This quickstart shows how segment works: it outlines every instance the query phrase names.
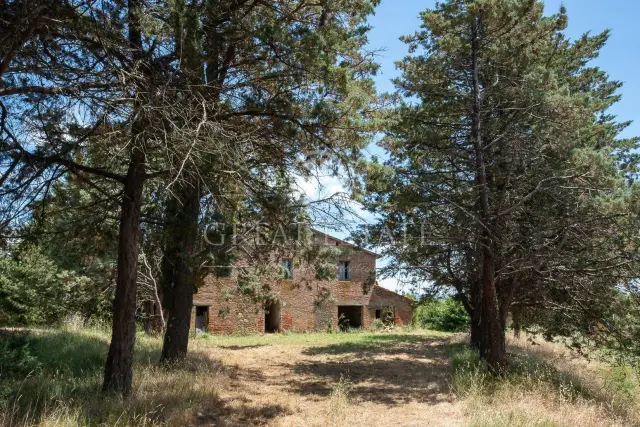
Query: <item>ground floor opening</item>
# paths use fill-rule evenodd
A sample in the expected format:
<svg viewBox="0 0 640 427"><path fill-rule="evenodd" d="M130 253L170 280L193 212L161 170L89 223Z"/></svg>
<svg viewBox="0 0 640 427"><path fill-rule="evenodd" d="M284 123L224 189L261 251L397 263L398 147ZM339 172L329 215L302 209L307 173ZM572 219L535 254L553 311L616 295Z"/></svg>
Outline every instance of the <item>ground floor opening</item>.
<svg viewBox="0 0 640 427"><path fill-rule="evenodd" d="M209 306L195 306L195 326L196 332L206 332L208 328L209 320Z"/></svg>
<svg viewBox="0 0 640 427"><path fill-rule="evenodd" d="M338 324L341 330L344 330L352 328L361 328L363 325L362 313L363 314L362 306L338 306Z"/></svg>
<svg viewBox="0 0 640 427"><path fill-rule="evenodd" d="M385 325L390 326L395 323L395 308L392 306L388 306L384 307L378 308L375 311L375 318L381 321Z"/></svg>
<svg viewBox="0 0 640 427"><path fill-rule="evenodd" d="M281 309L280 302L272 302L265 307L265 319L264 324L266 333L273 333L281 331Z"/></svg>

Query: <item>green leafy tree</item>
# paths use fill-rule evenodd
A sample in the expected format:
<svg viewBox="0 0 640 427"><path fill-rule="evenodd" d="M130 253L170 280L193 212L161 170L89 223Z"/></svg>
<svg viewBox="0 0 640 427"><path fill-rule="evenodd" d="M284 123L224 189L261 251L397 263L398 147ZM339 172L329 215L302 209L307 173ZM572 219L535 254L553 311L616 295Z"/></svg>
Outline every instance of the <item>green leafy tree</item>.
<svg viewBox="0 0 640 427"><path fill-rule="evenodd" d="M468 314L461 303L450 296L444 299L426 298L418 303L414 309L413 321L414 325L429 329L450 332L460 332L468 330L470 319Z"/></svg>

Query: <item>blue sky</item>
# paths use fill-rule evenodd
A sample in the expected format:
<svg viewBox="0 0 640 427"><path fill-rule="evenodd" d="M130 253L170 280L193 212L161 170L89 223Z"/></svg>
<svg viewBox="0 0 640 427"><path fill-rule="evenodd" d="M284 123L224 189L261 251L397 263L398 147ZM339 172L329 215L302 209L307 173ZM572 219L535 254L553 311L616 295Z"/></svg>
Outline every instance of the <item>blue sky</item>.
<svg viewBox="0 0 640 427"><path fill-rule="evenodd" d="M606 29L612 30L611 38L594 63L609 73L612 79L622 81L624 85L621 91L623 97L621 102L612 109L613 114L617 115L620 121L637 119L640 107L640 25L637 21L640 16L640 0L547 0L545 4L545 14L556 13L562 3L567 9L569 23L566 33L572 40L587 32L598 33ZM382 67L376 81L379 91L393 91L390 79L398 75L394 62L403 58L407 53L406 45L398 40L400 36L415 32L421 23L418 14L425 9L434 7L435 0L383 0L370 22L373 28L369 35L369 47L375 49L387 49L377 58ZM640 119L626 130L624 136L640 136Z"/></svg>

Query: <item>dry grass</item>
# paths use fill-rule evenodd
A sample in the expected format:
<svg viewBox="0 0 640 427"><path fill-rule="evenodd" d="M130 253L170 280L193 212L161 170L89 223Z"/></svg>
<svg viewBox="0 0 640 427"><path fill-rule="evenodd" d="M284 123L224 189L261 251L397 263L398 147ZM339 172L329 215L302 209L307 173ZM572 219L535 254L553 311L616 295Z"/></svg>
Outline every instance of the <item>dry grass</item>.
<svg viewBox="0 0 640 427"><path fill-rule="evenodd" d="M582 427L601 426L640 426L640 400L637 379L631 371L620 367L612 367L596 361L591 361L572 353L565 347L530 338L509 339L509 349L511 362L510 373L507 379L497 381L489 377L477 357L467 350L459 350L454 359L453 387L465 403L465 416L471 419L472 426L578 426Z"/></svg>
<svg viewBox="0 0 640 427"><path fill-rule="evenodd" d="M507 380L496 381L489 378L475 356L459 343L459 336L426 331L396 331L392 333L302 334L221 337L203 335L191 341L189 360L171 372L156 366L161 340L140 335L137 345L133 396L126 400L99 392L108 334L98 330L56 331L33 331L29 343L33 356L31 373L19 378L0 374L0 425L70 425L103 425L330 426L356 425L379 426L640 426L638 385L626 371L574 357L559 346L549 344L533 345L523 340L511 341L512 373Z"/></svg>

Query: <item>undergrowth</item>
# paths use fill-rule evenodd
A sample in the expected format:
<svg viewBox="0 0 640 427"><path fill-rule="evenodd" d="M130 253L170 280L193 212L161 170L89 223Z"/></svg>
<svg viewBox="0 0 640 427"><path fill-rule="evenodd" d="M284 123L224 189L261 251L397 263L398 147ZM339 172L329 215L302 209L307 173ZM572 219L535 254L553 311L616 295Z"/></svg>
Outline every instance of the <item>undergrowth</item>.
<svg viewBox="0 0 640 427"><path fill-rule="evenodd" d="M638 412L637 383L627 367L602 367L601 378L596 381L592 375L581 372L581 368L568 364L560 370L558 360L546 360L534 350L511 345L509 353L509 371L505 377L496 377L490 374L484 361L480 360L478 352L463 344L454 344L451 353L451 364L452 368L451 385L452 391L468 405L473 426L569 426L626 425L633 426L640 425L640 416Z"/></svg>

